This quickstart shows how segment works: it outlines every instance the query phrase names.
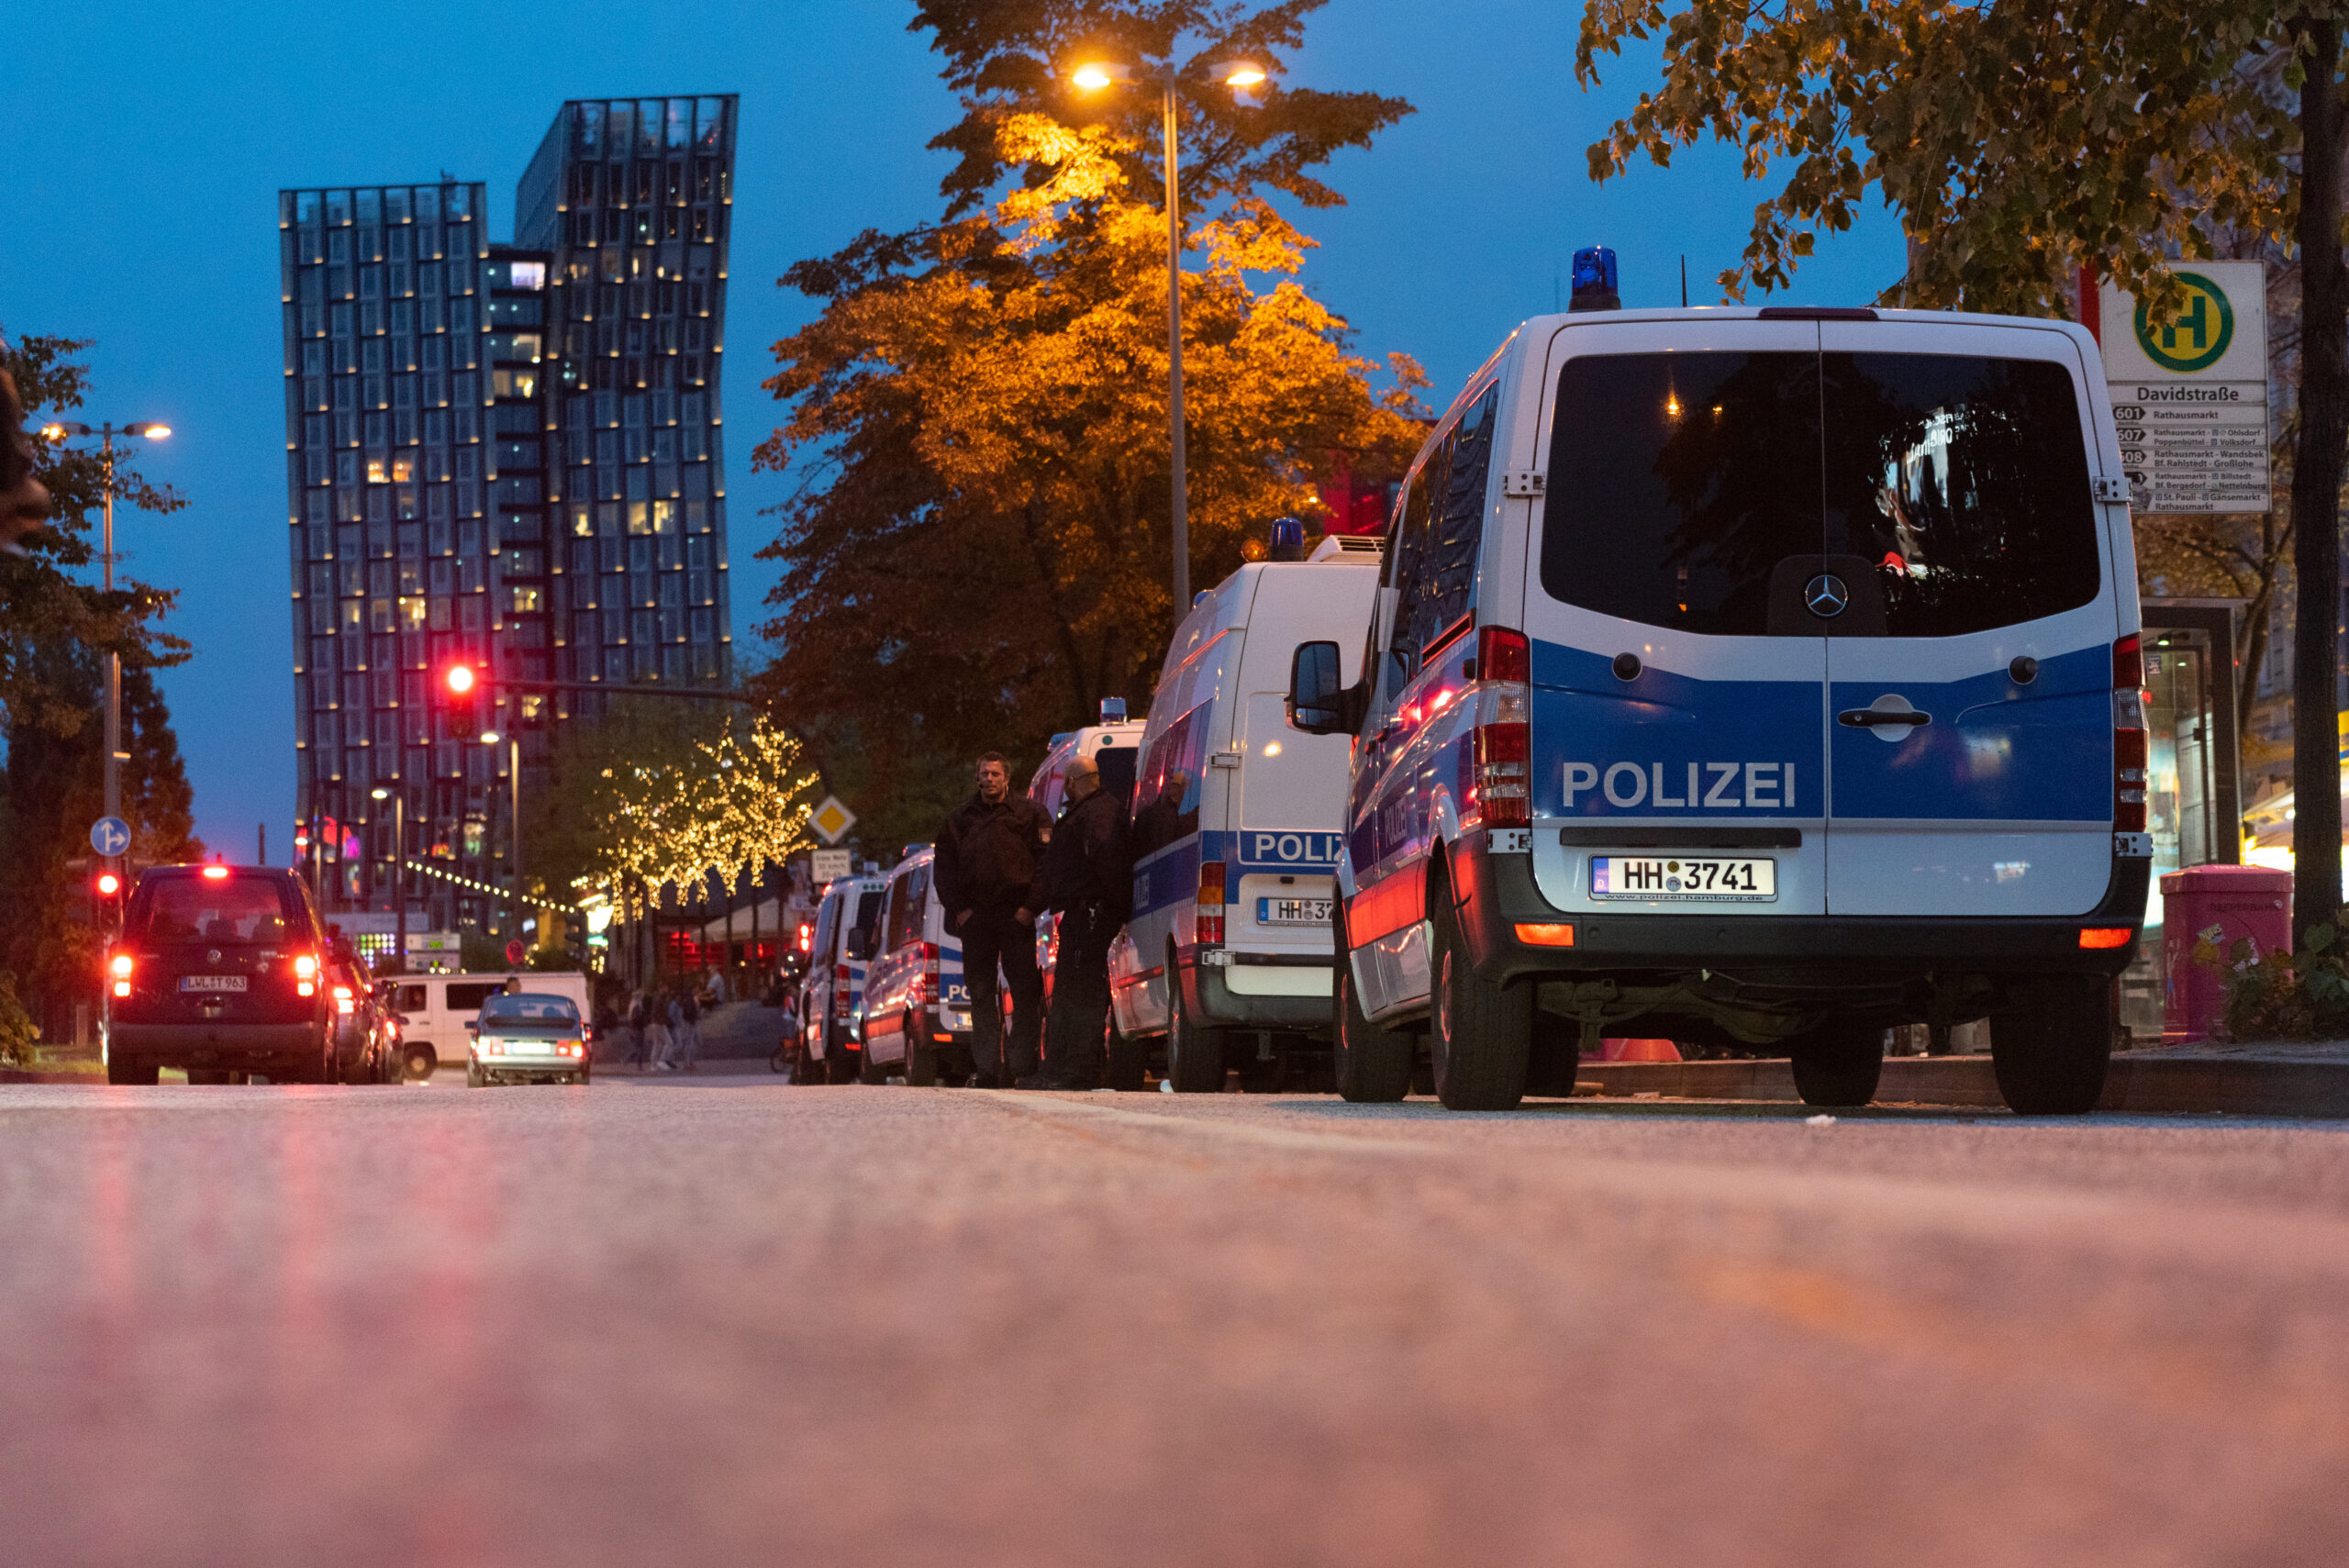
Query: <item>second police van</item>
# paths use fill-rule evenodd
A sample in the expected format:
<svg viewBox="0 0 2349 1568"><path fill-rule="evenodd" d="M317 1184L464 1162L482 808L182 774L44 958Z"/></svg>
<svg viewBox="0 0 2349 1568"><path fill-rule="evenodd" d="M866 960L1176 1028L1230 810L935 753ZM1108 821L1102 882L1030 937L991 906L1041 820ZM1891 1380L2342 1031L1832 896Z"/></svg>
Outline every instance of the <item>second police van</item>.
<svg viewBox="0 0 2349 1568"><path fill-rule="evenodd" d="M1529 1090L1570 1093L1575 1048L1642 1031L1788 1055L1805 1101L1846 1106L1873 1097L1888 1026L1989 1018L1998 1085L2017 1112L2084 1113L2099 1099L2112 1039L2110 984L2132 957L2149 882L2136 574L2121 459L2094 339L2063 321L1890 310L1784 308L1586 310L1527 321L1473 377L1420 451L1399 502L1369 627L1296 650L1289 701L1300 730L1354 739L1339 885L1338 1084L1350 1099L1402 1097L1422 1035L1441 1099L1453 1108L1507 1108ZM1577 280L1611 292L1612 256L1577 256Z"/></svg>
<svg viewBox="0 0 2349 1568"><path fill-rule="evenodd" d="M796 1082L845 1083L861 1075L861 1043L855 1036L871 949L874 945L885 883L878 873L837 878L828 885L819 905L810 941L809 963L800 989L801 1032Z"/></svg>
<svg viewBox="0 0 2349 1568"><path fill-rule="evenodd" d="M1198 598L1173 639L1151 706L1132 802L1130 845L1136 862L1130 923L1109 948L1111 1086L1138 1087L1144 1056L1163 1053L1166 1079L1177 1092L1215 1092L1224 1085L1227 1058L1264 1079L1286 1075L1283 1050L1328 1039L1332 998L1329 927L1348 765L1344 738L1301 735L1287 726L1285 706L1291 652L1297 643L1341 634L1355 641L1375 595L1381 549L1375 539L1329 536L1303 561L1301 529L1286 522L1272 560L1244 566Z"/></svg>
<svg viewBox="0 0 2349 1568"><path fill-rule="evenodd" d="M960 939L946 929L946 914L933 886L933 847L918 844L888 874L859 1010L863 1052L860 1081L875 1085L899 1076L911 1085L963 1084L974 1072L970 995L964 980Z"/></svg>

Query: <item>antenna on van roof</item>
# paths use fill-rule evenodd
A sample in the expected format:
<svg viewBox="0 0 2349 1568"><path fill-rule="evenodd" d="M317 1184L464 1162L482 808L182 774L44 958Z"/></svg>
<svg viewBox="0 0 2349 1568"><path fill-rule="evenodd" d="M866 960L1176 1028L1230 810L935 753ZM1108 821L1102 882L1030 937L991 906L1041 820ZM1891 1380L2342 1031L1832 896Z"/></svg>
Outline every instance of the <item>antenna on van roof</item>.
<svg viewBox="0 0 2349 1568"><path fill-rule="evenodd" d="M1686 256L1683 252L1679 257L1680 266L1681 305L1684 309L1688 306L1687 279Z"/></svg>

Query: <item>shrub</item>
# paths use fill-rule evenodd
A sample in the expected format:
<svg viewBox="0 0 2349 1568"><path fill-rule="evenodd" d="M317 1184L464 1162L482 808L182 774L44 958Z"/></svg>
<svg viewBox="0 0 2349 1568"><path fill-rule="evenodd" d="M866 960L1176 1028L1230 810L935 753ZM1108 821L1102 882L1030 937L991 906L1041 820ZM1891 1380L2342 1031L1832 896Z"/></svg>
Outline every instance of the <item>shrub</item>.
<svg viewBox="0 0 2349 1568"><path fill-rule="evenodd" d="M2349 1038L2349 951L2344 951L2341 929L2349 923L2349 906L2331 921L2310 929L2301 951L2255 954L2252 941L2239 939L2223 959L2210 941L2199 941L2192 954L2195 962L2227 967L2225 1028L2231 1040Z"/></svg>
<svg viewBox="0 0 2349 1568"><path fill-rule="evenodd" d="M11 972L0 970L0 1063L27 1068L32 1064L39 1030L19 1001L16 990L16 975Z"/></svg>

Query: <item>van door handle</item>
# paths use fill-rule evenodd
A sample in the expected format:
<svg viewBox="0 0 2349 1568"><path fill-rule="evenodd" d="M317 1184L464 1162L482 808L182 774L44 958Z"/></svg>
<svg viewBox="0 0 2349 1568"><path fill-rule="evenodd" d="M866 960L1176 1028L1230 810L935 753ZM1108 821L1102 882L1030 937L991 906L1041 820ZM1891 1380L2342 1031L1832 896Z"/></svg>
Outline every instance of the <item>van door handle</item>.
<svg viewBox="0 0 2349 1568"><path fill-rule="evenodd" d="M1842 725L1857 728L1869 728L1897 726L1921 727L1932 723L1931 716L1920 712L1864 708L1842 711L1837 717Z"/></svg>

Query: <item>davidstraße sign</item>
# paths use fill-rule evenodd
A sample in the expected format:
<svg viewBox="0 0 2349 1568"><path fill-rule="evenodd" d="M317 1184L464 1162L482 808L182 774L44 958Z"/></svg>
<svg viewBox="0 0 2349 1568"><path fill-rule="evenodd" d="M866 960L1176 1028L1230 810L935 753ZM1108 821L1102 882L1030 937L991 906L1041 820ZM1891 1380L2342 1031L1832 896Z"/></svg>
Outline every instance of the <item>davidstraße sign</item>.
<svg viewBox="0 0 2349 1568"><path fill-rule="evenodd" d="M2156 325L2135 297L2109 282L2100 288L2099 333L2107 378L2134 511L2156 513L2265 513L2272 508L2267 419L2267 363L2264 270L2256 261L2177 261L2169 265L2187 291L2183 308L2168 323Z"/></svg>

